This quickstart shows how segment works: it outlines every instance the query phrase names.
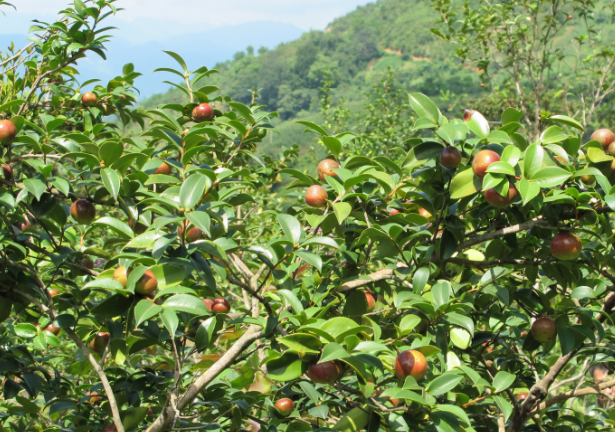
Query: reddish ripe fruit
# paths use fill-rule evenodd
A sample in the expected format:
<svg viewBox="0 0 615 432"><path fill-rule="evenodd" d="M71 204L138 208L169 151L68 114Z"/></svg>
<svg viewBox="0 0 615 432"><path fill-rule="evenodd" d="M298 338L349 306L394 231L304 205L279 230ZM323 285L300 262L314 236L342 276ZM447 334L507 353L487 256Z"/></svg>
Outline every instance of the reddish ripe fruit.
<svg viewBox="0 0 615 432"><path fill-rule="evenodd" d="M212 310L213 304L214 306L214 301L210 299L202 299L202 300L205 304L208 310L211 312Z"/></svg>
<svg viewBox="0 0 615 432"><path fill-rule="evenodd" d="M214 300L212 307L212 311L217 314L220 313L228 313L230 310L230 304L228 300L224 298L220 297L215 299Z"/></svg>
<svg viewBox="0 0 615 432"><path fill-rule="evenodd" d="M425 376L428 366L426 358L420 351L412 350L408 350L398 354L395 364L395 369L396 375L400 380L404 380L406 377L411 376L419 381Z"/></svg>
<svg viewBox="0 0 615 432"><path fill-rule="evenodd" d="M194 108L192 112L192 117L195 122L202 122L209 121L213 120L214 116L214 109L210 104L206 103L202 103Z"/></svg>
<svg viewBox="0 0 615 432"><path fill-rule="evenodd" d="M147 415L150 416L154 414L152 409L149 406L148 408Z"/></svg>
<svg viewBox="0 0 615 432"><path fill-rule="evenodd" d="M15 225L22 231L23 231L26 229L31 227L31 225L28 218L24 216L24 222L19 222Z"/></svg>
<svg viewBox="0 0 615 432"><path fill-rule="evenodd" d="M178 231L180 238L184 238L185 242L191 243L198 240L202 238L203 232L199 229L193 226L186 221L185 220L184 224L180 224ZM188 229L184 237L184 226L187 225Z"/></svg>
<svg viewBox="0 0 615 432"><path fill-rule="evenodd" d="M89 224L95 219L96 215L96 210L93 204L89 200L83 199L79 199L73 203L70 210L71 216L80 224Z"/></svg>
<svg viewBox="0 0 615 432"><path fill-rule="evenodd" d="M475 111L476 110L469 109L465 109L464 112L464 116L463 118L464 122L468 122L471 118Z"/></svg>
<svg viewBox="0 0 615 432"><path fill-rule="evenodd" d="M514 200L517 194L516 188L510 183L507 196L503 196L498 193L495 188L487 189L484 193L485 200L491 205L500 208L504 208L509 206Z"/></svg>
<svg viewBox="0 0 615 432"><path fill-rule="evenodd" d="M315 383L327 384L331 384L338 380L341 375L341 369L338 364L334 361L327 361L319 364L315 363L310 365L308 369L307 374L311 379Z"/></svg>
<svg viewBox="0 0 615 432"><path fill-rule="evenodd" d="M155 174L171 175L171 167L168 163L164 162L157 168L157 170L153 173Z"/></svg>
<svg viewBox="0 0 615 432"><path fill-rule="evenodd" d="M589 185L593 184L595 180L594 176L590 175L582 175L580 178L583 184L588 185Z"/></svg>
<svg viewBox="0 0 615 432"><path fill-rule="evenodd" d="M117 432L117 429L115 425L113 424L111 424L104 428L102 432Z"/></svg>
<svg viewBox="0 0 615 432"><path fill-rule="evenodd" d="M109 333L104 332L100 332L90 341L89 346L91 350L99 354L103 353L107 345L110 338Z"/></svg>
<svg viewBox="0 0 615 432"><path fill-rule="evenodd" d="M365 292L365 296L367 301L368 309L368 311L370 311L374 309L375 305L375 300L372 294L368 292Z"/></svg>
<svg viewBox="0 0 615 432"><path fill-rule="evenodd" d="M0 120L0 143L4 144L8 144L12 142L16 138L17 130L15 124L9 120Z"/></svg>
<svg viewBox="0 0 615 432"><path fill-rule="evenodd" d="M86 107L92 107L96 106L98 102L98 98L97 97L94 93L90 92L87 92L83 94L82 99L82 104Z"/></svg>
<svg viewBox="0 0 615 432"><path fill-rule="evenodd" d="M388 212L389 216L393 216L400 213L401 212L397 209L393 209Z"/></svg>
<svg viewBox="0 0 615 432"><path fill-rule="evenodd" d="M400 400L398 399L393 398L389 399L389 400L393 406L394 407L396 407L400 404Z"/></svg>
<svg viewBox="0 0 615 432"><path fill-rule="evenodd" d="M459 165L461 161L462 156L460 151L454 147L450 146L446 146L443 150L440 158L441 164L445 167L449 169L456 169Z"/></svg>
<svg viewBox="0 0 615 432"><path fill-rule="evenodd" d="M336 161L332 159L323 159L318 165L318 175L321 181L325 182L325 176L333 176L337 174L332 170L340 168L340 164Z"/></svg>
<svg viewBox="0 0 615 432"><path fill-rule="evenodd" d="M615 142L612 142L608 147L607 152L609 155L614 156L615 156Z"/></svg>
<svg viewBox="0 0 615 432"><path fill-rule="evenodd" d="M599 142L605 151L609 148L609 145L615 141L615 134L611 130L607 129L597 129L591 136L591 140L595 140Z"/></svg>
<svg viewBox="0 0 615 432"><path fill-rule="evenodd" d="M500 161L500 156L495 152L491 150L480 150L476 155L472 163L472 168L475 175L481 179L485 177L487 169L491 164L495 162Z"/></svg>
<svg viewBox="0 0 615 432"><path fill-rule="evenodd" d="M578 236L570 232L561 232L552 238L550 245L550 250L553 256L560 260L573 260L580 256L582 249L582 241Z"/></svg>
<svg viewBox="0 0 615 432"><path fill-rule="evenodd" d="M58 295L60 293L55 289L51 289L47 291L51 297Z"/></svg>
<svg viewBox="0 0 615 432"><path fill-rule="evenodd" d="M91 270L94 268L94 263L90 256L88 255L84 255L80 261L80 264L85 267Z"/></svg>
<svg viewBox="0 0 615 432"><path fill-rule="evenodd" d="M305 203L311 207L324 207L326 204L328 196L326 190L322 186L318 185L312 185L307 189L305 196Z"/></svg>
<svg viewBox="0 0 615 432"><path fill-rule="evenodd" d="M278 412L281 416L286 417L294 410L294 403L291 399L287 398L283 398L283 399L278 400L275 405L275 407Z"/></svg>
<svg viewBox="0 0 615 432"><path fill-rule="evenodd" d="M142 276L135 285L135 293L147 296L149 296L155 292L157 288L157 280L154 274L151 270L146 270Z"/></svg>
<svg viewBox="0 0 615 432"><path fill-rule="evenodd" d="M128 274L127 270L125 266L121 266L116 268L113 274L113 279L120 283L126 289Z"/></svg>
<svg viewBox="0 0 615 432"><path fill-rule="evenodd" d="M418 214L426 218L430 218L432 215L427 210L423 208L419 208L418 210Z"/></svg>
<svg viewBox="0 0 615 432"><path fill-rule="evenodd" d="M12 168L8 165L7 164L3 164L2 166L3 172L4 177L6 180L13 181L14 177Z"/></svg>
<svg viewBox="0 0 615 432"><path fill-rule="evenodd" d="M58 327L54 326L51 324L50 324L42 330L47 331L48 331L55 335L56 336L59 334L61 329Z"/></svg>
<svg viewBox="0 0 615 432"><path fill-rule="evenodd" d="M555 322L549 317L542 317L533 322L531 329L532 335L534 339L542 343L546 343L552 341L556 337L557 331L557 327Z"/></svg>
<svg viewBox="0 0 615 432"><path fill-rule="evenodd" d="M528 393L520 393L516 395L516 400L518 401L522 401L528 398Z"/></svg>

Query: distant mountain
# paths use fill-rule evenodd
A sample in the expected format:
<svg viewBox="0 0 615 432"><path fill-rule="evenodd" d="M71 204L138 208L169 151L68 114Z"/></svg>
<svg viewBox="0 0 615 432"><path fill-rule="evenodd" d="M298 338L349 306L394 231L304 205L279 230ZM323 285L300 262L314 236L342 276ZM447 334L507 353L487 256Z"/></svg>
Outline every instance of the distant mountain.
<svg viewBox="0 0 615 432"><path fill-rule="evenodd" d="M160 42L134 43L123 38L121 31L115 31L116 36L107 45L107 61L94 54L78 63L82 82L95 77L105 82L121 73L123 65L130 62L135 63L135 70L144 74L136 83L143 97L166 91L170 86L161 82L174 79L168 74L151 72L158 67L176 67L175 61L161 50L168 50L176 52L186 60L189 68L196 69L202 66L213 67L216 63L228 60L237 52L252 46L256 51L261 47L274 48L281 43L297 39L304 31L292 24L266 21L257 21L171 37ZM26 36L13 34L0 35L0 49L5 49L13 40L18 47L27 43Z"/></svg>

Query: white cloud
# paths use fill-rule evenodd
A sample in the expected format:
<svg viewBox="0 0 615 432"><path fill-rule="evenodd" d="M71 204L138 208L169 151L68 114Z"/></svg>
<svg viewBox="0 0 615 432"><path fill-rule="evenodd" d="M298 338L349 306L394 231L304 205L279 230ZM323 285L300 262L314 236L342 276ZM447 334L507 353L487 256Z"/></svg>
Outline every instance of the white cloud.
<svg viewBox="0 0 615 432"><path fill-rule="evenodd" d="M123 31L130 33L129 24L137 22L140 29L143 23L152 22L152 28L142 35L142 40L155 40L169 36L205 30L217 27L256 21L274 21L292 24L302 29L324 29L332 20L349 12L357 7L374 0L262 0L257 2L249 0L118 0L115 5L124 9L116 16ZM12 0L18 10L3 9L7 14L6 18L0 15L0 33L25 33L32 18L39 17L43 20L51 20L57 12L69 4L69 0Z"/></svg>

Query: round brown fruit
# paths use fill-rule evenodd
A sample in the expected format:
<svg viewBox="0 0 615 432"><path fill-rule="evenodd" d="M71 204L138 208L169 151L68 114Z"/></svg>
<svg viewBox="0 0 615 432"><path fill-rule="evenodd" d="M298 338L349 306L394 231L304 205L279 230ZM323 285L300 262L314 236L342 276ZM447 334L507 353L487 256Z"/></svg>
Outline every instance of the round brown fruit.
<svg viewBox="0 0 615 432"><path fill-rule="evenodd" d="M202 122L209 121L213 120L214 116L214 109L210 104L206 103L201 103L193 109L192 113L192 117L195 122Z"/></svg>
<svg viewBox="0 0 615 432"><path fill-rule="evenodd" d="M580 238L573 233L564 231L559 233L552 238L550 245L550 250L553 256L560 260L573 260L580 256L582 249L582 242Z"/></svg>
<svg viewBox="0 0 615 432"><path fill-rule="evenodd" d="M276 402L275 407L278 412L281 416L286 417L291 414L294 409L294 403L291 399L287 398L282 398L284 399L281 399Z"/></svg>
<svg viewBox="0 0 615 432"><path fill-rule="evenodd" d="M595 140L599 142L605 151L609 148L609 145L615 141L615 135L610 129L602 128L604 129L599 129L594 132L591 136L591 140Z"/></svg>
<svg viewBox="0 0 615 432"><path fill-rule="evenodd" d="M341 375L341 368L334 360L321 363L314 363L310 365L308 369L307 374L311 379L315 383L327 384L331 384L338 380Z"/></svg>
<svg viewBox="0 0 615 432"><path fill-rule="evenodd" d="M491 205L500 208L504 208L510 206L514 200L517 194L516 189L513 184L509 184L509 188L507 194L507 196L503 196L498 193L495 188L487 189L484 193L485 200Z"/></svg>
<svg viewBox="0 0 615 432"><path fill-rule="evenodd" d="M209 311L211 312L212 310L213 304L214 306L214 301L210 299L202 299L202 300L206 306Z"/></svg>
<svg viewBox="0 0 615 432"><path fill-rule="evenodd" d="M465 109L464 112L463 122L468 122L471 118L475 111L476 110L470 109Z"/></svg>
<svg viewBox="0 0 615 432"><path fill-rule="evenodd" d="M127 283L128 273L126 267L124 266L119 266L114 270L113 275L113 279L120 283L125 289L127 285Z"/></svg>
<svg viewBox="0 0 615 432"><path fill-rule="evenodd" d="M332 170L340 168L340 164L336 161L332 159L323 159L318 165L318 175L321 181L325 182L325 176L334 176L337 174Z"/></svg>
<svg viewBox="0 0 615 432"><path fill-rule="evenodd" d="M326 204L328 196L326 190L322 186L318 185L311 185L307 190L305 196L305 203L311 207L324 207Z"/></svg>
<svg viewBox="0 0 615 432"><path fill-rule="evenodd" d="M533 322L531 329L532 335L534 339L541 343L546 343L552 341L556 337L557 331L557 327L555 322L549 317L542 317Z"/></svg>
<svg viewBox="0 0 615 432"><path fill-rule="evenodd" d="M147 296L149 296L155 292L157 288L157 280L155 274L150 270L146 270L139 280L135 283L135 293Z"/></svg>
<svg viewBox="0 0 615 432"><path fill-rule="evenodd" d="M12 168L8 165L7 164L3 164L2 166L4 178L9 181L13 181L14 177Z"/></svg>
<svg viewBox="0 0 615 432"><path fill-rule="evenodd" d="M456 169L459 165L461 161L462 156L460 151L454 147L450 146L446 146L443 150L441 154L440 161L443 166L449 169Z"/></svg>
<svg viewBox="0 0 615 432"><path fill-rule="evenodd" d="M61 329L58 327L51 324L50 324L42 330L47 331L48 331L55 335L56 336L59 334Z"/></svg>
<svg viewBox="0 0 615 432"><path fill-rule="evenodd" d="M90 398L84 402L86 403L95 404L99 402L100 401L100 397L96 391L91 391L93 392L86 392L85 395Z"/></svg>
<svg viewBox="0 0 615 432"><path fill-rule="evenodd" d="M150 416L154 414L154 413L151 407L148 407L147 415Z"/></svg>
<svg viewBox="0 0 615 432"><path fill-rule="evenodd" d="M365 292L365 296L367 301L368 309L368 311L370 311L374 309L375 305L375 300L372 294L368 292Z"/></svg>
<svg viewBox="0 0 615 432"><path fill-rule="evenodd" d="M423 217L428 218L430 218L432 215L427 210L423 208L419 208L418 210L418 214Z"/></svg>
<svg viewBox="0 0 615 432"><path fill-rule="evenodd" d="M596 383L600 383L606 380L609 373L609 369L603 364L598 364L590 368L590 372L593 378Z"/></svg>
<svg viewBox="0 0 615 432"><path fill-rule="evenodd" d="M16 138L17 130L15 124L9 120L0 120L0 143L4 144L8 144L12 142Z"/></svg>
<svg viewBox="0 0 615 432"><path fill-rule="evenodd" d="M110 424L104 428L102 432L117 432L117 428L116 428L115 424Z"/></svg>
<svg viewBox="0 0 615 432"><path fill-rule="evenodd" d="M184 238L186 242L191 243L196 241L202 238L203 234L202 230L193 226L186 221L185 220L184 224L180 224L178 231L179 236ZM188 229L184 237L184 226L188 225Z"/></svg>
<svg viewBox="0 0 615 432"><path fill-rule="evenodd" d="M516 395L516 400L518 401L522 401L528 398L528 393L520 393Z"/></svg>
<svg viewBox="0 0 615 432"><path fill-rule="evenodd" d="M428 366L426 358L420 351L414 350L408 350L398 354L395 364L395 372L398 379L403 380L410 375L418 381L420 381L425 376Z"/></svg>
<svg viewBox="0 0 615 432"><path fill-rule="evenodd" d="M99 354L103 353L109 341L110 337L109 333L104 332L100 332L90 341L89 346L91 350Z"/></svg>
<svg viewBox="0 0 615 432"><path fill-rule="evenodd" d="M401 212L397 209L394 208L392 209L388 212L389 216L393 216L400 213Z"/></svg>
<svg viewBox="0 0 615 432"><path fill-rule="evenodd" d="M212 311L217 314L220 313L227 313L229 312L231 307L229 301L224 298L221 297L214 299L214 302L212 306Z"/></svg>
<svg viewBox="0 0 615 432"><path fill-rule="evenodd" d="M582 175L580 178L582 183L586 185L590 185L594 183L595 181L595 177L591 175Z"/></svg>
<svg viewBox="0 0 615 432"><path fill-rule="evenodd" d="M613 142L608 146L607 151L607 153L612 156L615 156L615 142Z"/></svg>
<svg viewBox="0 0 615 432"><path fill-rule="evenodd" d="M55 289L49 289L48 292L51 297L58 295L60 293Z"/></svg>
<svg viewBox="0 0 615 432"><path fill-rule="evenodd" d="M154 174L158 174L169 175L171 174L171 167L168 163L164 162L155 170Z"/></svg>
<svg viewBox="0 0 615 432"><path fill-rule="evenodd" d="M92 259L89 255L83 255L82 259L80 260L80 264L85 267L91 270L94 268L94 263Z"/></svg>
<svg viewBox="0 0 615 432"><path fill-rule="evenodd" d="M72 205L70 211L72 217L80 224L89 224L95 219L96 215L96 210L92 202L86 199L77 199Z"/></svg>
<svg viewBox="0 0 615 432"><path fill-rule="evenodd" d="M86 107L92 107L96 106L98 102L98 98L97 97L94 93L90 92L87 92L83 94L82 99L82 104Z"/></svg>
<svg viewBox="0 0 615 432"><path fill-rule="evenodd" d="M487 173L487 169L492 163L500 161L500 156L495 152L491 150L485 149L487 150L482 150L477 153L472 163L472 168L475 175L480 178L484 178Z"/></svg>

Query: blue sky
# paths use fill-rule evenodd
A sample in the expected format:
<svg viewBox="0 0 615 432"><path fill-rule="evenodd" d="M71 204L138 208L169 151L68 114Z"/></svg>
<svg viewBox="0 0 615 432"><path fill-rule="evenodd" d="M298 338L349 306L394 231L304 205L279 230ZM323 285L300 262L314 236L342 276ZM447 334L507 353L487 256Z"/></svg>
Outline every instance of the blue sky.
<svg viewBox="0 0 615 432"><path fill-rule="evenodd" d="M113 24L120 28L121 36L134 42L145 42L155 40L163 40L169 37L183 34L199 32L215 28L255 21L272 21L291 24L303 30L322 29L335 18L344 15L359 6L370 2L366 0L229 0L117 0L116 6L126 9L119 13ZM43 20L51 20L56 12L68 4L70 0L8 0L17 7L17 12L5 7L6 18L0 15L0 34L23 34L28 30L30 20L36 17Z"/></svg>

